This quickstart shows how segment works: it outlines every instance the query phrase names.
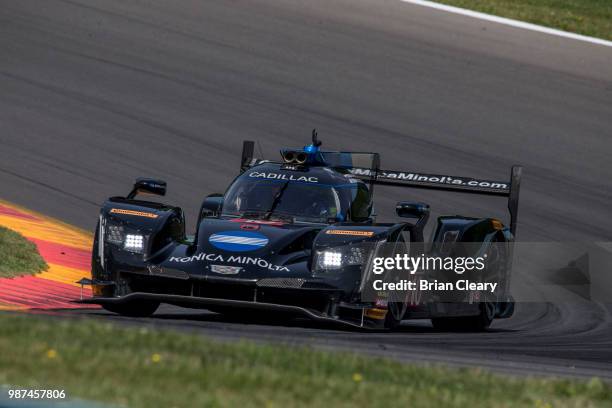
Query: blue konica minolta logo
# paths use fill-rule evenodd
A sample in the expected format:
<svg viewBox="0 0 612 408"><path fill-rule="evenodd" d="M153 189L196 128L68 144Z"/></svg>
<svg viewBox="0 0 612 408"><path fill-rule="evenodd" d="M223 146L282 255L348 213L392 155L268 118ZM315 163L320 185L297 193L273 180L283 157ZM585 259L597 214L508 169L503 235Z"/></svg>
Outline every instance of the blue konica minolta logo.
<svg viewBox="0 0 612 408"><path fill-rule="evenodd" d="M222 250L234 252L243 252L256 250L265 247L269 241L267 237L259 233L250 231L225 231L213 234L209 237L209 241L213 246Z"/></svg>

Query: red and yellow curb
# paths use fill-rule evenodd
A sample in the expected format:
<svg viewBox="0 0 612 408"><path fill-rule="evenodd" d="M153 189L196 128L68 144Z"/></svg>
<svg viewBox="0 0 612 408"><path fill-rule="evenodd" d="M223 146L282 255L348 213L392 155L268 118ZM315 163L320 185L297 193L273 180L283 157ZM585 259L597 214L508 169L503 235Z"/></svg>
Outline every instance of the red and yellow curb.
<svg viewBox="0 0 612 408"><path fill-rule="evenodd" d="M91 297L91 290L87 288L81 292L81 287L76 282L84 277L90 277L90 269L92 238L91 234L61 222L15 205L0 200L0 225L20 233L29 240L36 244L41 255L49 266L48 270L33 276L27 276L15 278L0 278L0 310L55 309L85 307L98 307L94 306L77 305L71 302L83 296Z"/></svg>

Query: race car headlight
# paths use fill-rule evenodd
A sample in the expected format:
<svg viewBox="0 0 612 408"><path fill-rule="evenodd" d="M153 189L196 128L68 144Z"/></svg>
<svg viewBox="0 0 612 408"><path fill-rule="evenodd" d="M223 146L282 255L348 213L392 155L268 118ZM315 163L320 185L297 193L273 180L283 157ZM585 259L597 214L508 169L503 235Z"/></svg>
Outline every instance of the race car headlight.
<svg viewBox="0 0 612 408"><path fill-rule="evenodd" d="M344 257L346 264L351 265L362 265L366 261L366 257L367 253L366 249L361 247L349 247L347 252L345 252Z"/></svg>
<svg viewBox="0 0 612 408"><path fill-rule="evenodd" d="M144 248L144 236L137 234L127 234L125 238L124 247L127 250L134 252L142 252Z"/></svg>
<svg viewBox="0 0 612 408"><path fill-rule="evenodd" d="M136 230L132 230L121 225L111 224L106 226L105 241L127 251L135 253L144 253L147 241L147 236L140 233Z"/></svg>
<svg viewBox="0 0 612 408"><path fill-rule="evenodd" d="M106 241L111 243L120 245L123 244L124 236L124 231L122 226L114 225L108 225L106 229L107 232L106 237Z"/></svg>
<svg viewBox="0 0 612 408"><path fill-rule="evenodd" d="M365 248L354 246L348 246L344 247L340 247L327 250L316 251L315 256L315 270L319 271L336 270L346 266L361 265L365 262L367 254Z"/></svg>
<svg viewBox="0 0 612 408"><path fill-rule="evenodd" d="M342 266L342 252L327 251L323 251L319 257L320 261L320 266L324 269L334 269L338 268Z"/></svg>

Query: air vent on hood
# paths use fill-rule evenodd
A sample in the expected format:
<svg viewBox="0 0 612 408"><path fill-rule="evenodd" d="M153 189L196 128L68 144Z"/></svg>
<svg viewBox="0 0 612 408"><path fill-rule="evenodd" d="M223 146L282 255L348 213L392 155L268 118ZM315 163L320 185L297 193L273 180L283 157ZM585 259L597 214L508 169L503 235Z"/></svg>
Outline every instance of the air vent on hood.
<svg viewBox="0 0 612 408"><path fill-rule="evenodd" d="M306 280L298 278L266 278L258 281L256 285L259 287L284 288L301 288Z"/></svg>

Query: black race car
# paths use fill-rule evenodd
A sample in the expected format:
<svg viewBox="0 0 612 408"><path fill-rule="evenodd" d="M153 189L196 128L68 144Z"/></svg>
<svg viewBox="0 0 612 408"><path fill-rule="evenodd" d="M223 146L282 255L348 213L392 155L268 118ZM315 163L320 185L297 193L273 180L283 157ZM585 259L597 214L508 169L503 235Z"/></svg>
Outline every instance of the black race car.
<svg viewBox="0 0 612 408"><path fill-rule="evenodd" d="M423 228L429 216L428 204L402 201L397 204L397 215L407 220L399 223L376 223L373 214L373 192L376 185L392 185L509 197L510 227L506 227L498 219L455 216L439 217L428 251L466 241L478 243L477 251L486 251L495 243L510 243L515 235L521 167L513 166L509 183L460 177L381 170L377 153L325 152L313 131L313 143L301 149L282 149L279 163L253 158L254 142L244 141L240 172L224 194L210 194L202 203L194 236L186 236L184 215L180 208L134 198L140 193L165 196L166 183L160 180L138 179L128 197L112 197L105 202L101 210L93 247L91 279L82 279L81 284L93 285L93 297L80 302L99 304L109 311L130 316L152 315L161 303L245 316L255 313L286 317L304 317L320 321L330 321L363 328L395 328L403 319L428 318L439 328L479 330L488 327L493 318L510 317L514 305L506 287L493 297L454 301L430 299L416 302L414 296L394 297L379 291L369 298L362 296L370 279L372 254L382 244L398 245L423 244ZM499 269L507 273L509 260L507 256Z"/></svg>

